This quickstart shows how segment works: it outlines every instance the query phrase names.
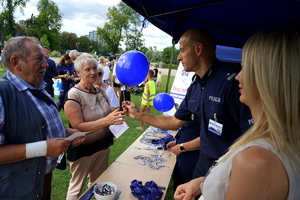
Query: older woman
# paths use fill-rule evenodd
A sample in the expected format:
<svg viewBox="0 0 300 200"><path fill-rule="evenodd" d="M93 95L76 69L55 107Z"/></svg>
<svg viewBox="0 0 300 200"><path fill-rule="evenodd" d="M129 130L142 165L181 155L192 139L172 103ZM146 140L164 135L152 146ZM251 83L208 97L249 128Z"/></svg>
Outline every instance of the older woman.
<svg viewBox="0 0 300 200"><path fill-rule="evenodd" d="M249 106L254 120L254 125L230 148L229 152L219 159L208 175L191 181L178 187L174 195L174 199L192 199L196 195L202 193L201 199L218 200L232 200L239 199L248 200L252 199L259 200L263 199L282 200L292 200L300 198L300 192L299 188L300 182L300 110L300 31L289 27L284 27L270 30L266 30L255 35L248 40L243 48L243 56L242 63L243 69L236 78L239 81L240 101Z"/></svg>
<svg viewBox="0 0 300 200"><path fill-rule="evenodd" d="M113 136L108 127L110 125L117 125L122 124L124 120L124 116L122 111L116 110L112 112L107 100L99 90L93 85L97 78L98 71L97 70L98 63L93 57L88 54L84 53L76 59L75 64L76 71L81 79L80 83L71 89L67 95L67 99L64 107L66 115L72 127L84 132L91 132L86 135L84 143L77 147L69 148L67 151L67 158L70 164L70 171L72 175L68 189L67 198L69 200L78 198L81 192L87 176L89 175L89 187L107 167L110 149L109 146L113 144Z"/></svg>
<svg viewBox="0 0 300 200"><path fill-rule="evenodd" d="M103 67L99 66L97 68L98 72L98 76L97 80L94 84L96 88L100 91L100 87L104 90L107 96L109 103L113 111L114 110L120 107L119 101L113 88L108 85L107 84L103 83L102 79L103 77L104 71Z"/></svg>

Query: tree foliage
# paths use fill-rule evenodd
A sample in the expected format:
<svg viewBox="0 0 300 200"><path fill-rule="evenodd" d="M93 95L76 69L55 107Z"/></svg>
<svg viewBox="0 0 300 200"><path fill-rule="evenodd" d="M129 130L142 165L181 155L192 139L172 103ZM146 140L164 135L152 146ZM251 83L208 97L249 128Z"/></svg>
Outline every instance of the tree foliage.
<svg viewBox="0 0 300 200"><path fill-rule="evenodd" d="M77 44L78 40L77 35L75 33L63 32L60 34L61 44L61 52L63 52L63 53L67 51L68 50L72 50L77 48Z"/></svg>
<svg viewBox="0 0 300 200"><path fill-rule="evenodd" d="M162 56L162 61L165 63L170 63L170 59L172 50L173 47L167 47L163 49ZM174 48L172 63L177 65L179 64L179 60L178 62L177 58L180 51L178 49Z"/></svg>
<svg viewBox="0 0 300 200"><path fill-rule="evenodd" d="M20 27L25 30L25 35L28 36L32 36L36 37L40 39L45 35L47 36L47 40L48 40L50 44L49 47L54 50L60 50L61 48L61 40L59 36L59 32L61 28L62 24L62 16L56 3L50 0L39 0L37 7L38 12L40 13L36 16L32 15L29 19L23 20L20 21Z"/></svg>
<svg viewBox="0 0 300 200"><path fill-rule="evenodd" d="M152 62L160 62L162 57L162 52L158 51L156 47L157 46L152 47L150 46L148 50L145 54L149 61Z"/></svg>
<svg viewBox="0 0 300 200"><path fill-rule="evenodd" d="M21 13L23 13L23 9L26 5L26 3L30 0L0 0L0 7L3 9L0 9L0 41L1 43L1 39L5 38L6 36L10 35L14 36L16 34L15 23L14 11L17 9L19 9Z"/></svg>
<svg viewBox="0 0 300 200"><path fill-rule="evenodd" d="M108 22L105 23L103 28L97 28L97 34L99 35L99 39L105 43L104 48L105 49L109 50L114 54L118 52L120 46L120 42L125 41L130 47L127 48L133 49L142 48L142 42L138 42L142 35L135 31L137 23L141 23L139 17L138 13L137 13L132 9L122 2L120 2L117 7L113 6L113 7L108 9L107 18ZM133 33L133 35L129 35Z"/></svg>
<svg viewBox="0 0 300 200"><path fill-rule="evenodd" d="M86 36L82 36L78 39L78 43L77 50L81 52L90 52L91 48L90 50L90 41Z"/></svg>

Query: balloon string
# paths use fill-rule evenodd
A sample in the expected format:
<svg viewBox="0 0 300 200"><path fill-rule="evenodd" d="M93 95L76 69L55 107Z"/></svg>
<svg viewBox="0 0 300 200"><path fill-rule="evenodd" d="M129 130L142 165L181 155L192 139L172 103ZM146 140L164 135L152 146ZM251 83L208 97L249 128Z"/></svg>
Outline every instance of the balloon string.
<svg viewBox="0 0 300 200"><path fill-rule="evenodd" d="M123 96L123 101L127 100L125 98L125 96L126 86L124 87Z"/></svg>

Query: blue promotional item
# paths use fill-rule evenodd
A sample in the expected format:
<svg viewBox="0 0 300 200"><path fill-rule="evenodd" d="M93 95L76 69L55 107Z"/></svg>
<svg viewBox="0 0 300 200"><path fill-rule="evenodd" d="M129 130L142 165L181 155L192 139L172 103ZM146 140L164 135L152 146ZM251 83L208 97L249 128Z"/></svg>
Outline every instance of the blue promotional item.
<svg viewBox="0 0 300 200"><path fill-rule="evenodd" d="M153 101L153 104L155 108L159 111L164 112L171 110L175 104L174 100L172 96L166 93L160 93L156 95Z"/></svg>
<svg viewBox="0 0 300 200"><path fill-rule="evenodd" d="M146 78L148 74L149 70L149 65L148 60L144 54L138 51L129 51L125 53L119 58L119 59L116 65L116 75L118 79L123 85L130 86L130 87L138 85L143 82Z"/></svg>

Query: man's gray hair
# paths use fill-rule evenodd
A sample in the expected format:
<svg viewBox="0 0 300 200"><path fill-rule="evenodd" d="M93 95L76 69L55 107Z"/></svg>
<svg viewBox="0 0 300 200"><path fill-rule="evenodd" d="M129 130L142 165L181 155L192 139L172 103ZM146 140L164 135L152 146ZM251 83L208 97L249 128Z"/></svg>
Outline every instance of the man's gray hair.
<svg viewBox="0 0 300 200"><path fill-rule="evenodd" d="M26 43L27 42L32 42L40 45L40 41L37 38L33 37L11 37L6 43L3 50L2 56L3 60L3 63L7 69L11 67L10 59L13 55L14 56L21 58L24 61L26 61L26 59L30 54L30 50L27 48Z"/></svg>
<svg viewBox="0 0 300 200"><path fill-rule="evenodd" d="M72 56L76 56L76 57L80 55L78 51L77 50L73 50L69 52L69 56L72 57Z"/></svg>

